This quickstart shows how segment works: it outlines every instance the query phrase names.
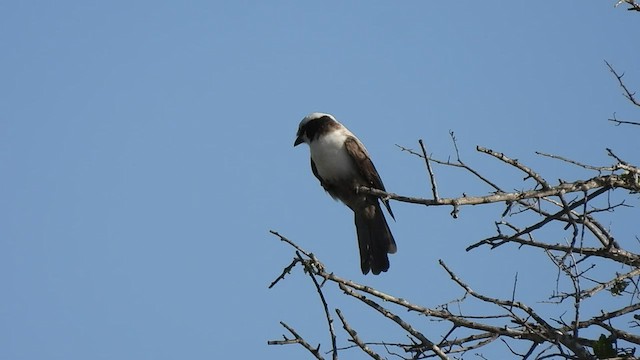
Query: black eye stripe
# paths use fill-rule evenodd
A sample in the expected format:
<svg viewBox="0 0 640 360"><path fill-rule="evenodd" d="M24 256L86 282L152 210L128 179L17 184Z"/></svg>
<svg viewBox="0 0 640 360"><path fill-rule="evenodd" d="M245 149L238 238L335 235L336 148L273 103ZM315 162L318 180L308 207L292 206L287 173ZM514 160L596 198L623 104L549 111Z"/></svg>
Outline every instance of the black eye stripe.
<svg viewBox="0 0 640 360"><path fill-rule="evenodd" d="M335 125L335 121L331 117L327 116L323 116L321 117L310 121L301 129L310 141L316 138L321 134L326 132Z"/></svg>

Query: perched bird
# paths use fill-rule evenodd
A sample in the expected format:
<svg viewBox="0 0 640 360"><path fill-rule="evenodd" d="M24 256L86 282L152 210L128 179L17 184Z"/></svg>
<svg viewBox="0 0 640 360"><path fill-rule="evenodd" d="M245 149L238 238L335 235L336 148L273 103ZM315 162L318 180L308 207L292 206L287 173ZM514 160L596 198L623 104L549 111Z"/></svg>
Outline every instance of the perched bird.
<svg viewBox="0 0 640 360"><path fill-rule="evenodd" d="M312 171L322 186L333 198L341 201L354 212L362 272L366 274L370 271L376 275L389 269L388 254L396 253L397 247L381 208L377 197L357 192L357 187L364 186L386 191L382 181L366 149L356 136L329 114L321 113L311 113L300 121L294 147L302 143L309 144ZM390 207L388 200L382 200L391 217L395 219Z"/></svg>

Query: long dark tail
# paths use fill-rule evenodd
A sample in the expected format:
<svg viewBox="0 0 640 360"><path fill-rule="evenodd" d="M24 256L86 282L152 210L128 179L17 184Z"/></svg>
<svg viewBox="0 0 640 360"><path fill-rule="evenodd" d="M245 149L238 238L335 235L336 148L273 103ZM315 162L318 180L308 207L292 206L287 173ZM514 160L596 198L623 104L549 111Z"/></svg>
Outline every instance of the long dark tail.
<svg viewBox="0 0 640 360"><path fill-rule="evenodd" d="M383 213L376 198L375 203L354 211L355 215L355 222L360 252L361 268L364 275L370 271L377 276L380 272L386 272L389 268L389 262L387 254L395 253L397 249L396 244Z"/></svg>

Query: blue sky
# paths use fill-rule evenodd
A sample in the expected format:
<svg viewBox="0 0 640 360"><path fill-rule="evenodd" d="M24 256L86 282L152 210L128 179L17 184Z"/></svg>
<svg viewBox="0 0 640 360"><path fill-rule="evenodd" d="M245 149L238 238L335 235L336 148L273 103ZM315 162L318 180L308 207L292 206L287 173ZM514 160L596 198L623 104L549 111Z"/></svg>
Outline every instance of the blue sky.
<svg viewBox="0 0 640 360"><path fill-rule="evenodd" d="M130 2L10 2L0 6L0 186L0 343L1 359L193 359L243 357L300 358L304 351L295 347L267 347L266 342L282 335L281 320L297 328L314 343L327 341L321 310L309 282L298 272L271 291L266 287L290 261L292 251L267 232L274 228L316 254L335 272L432 307L462 295L436 263L441 258L474 286L494 296L509 296L514 273L519 272L522 297L543 301L553 288L535 282L545 257L511 249L465 253L464 247L490 234L502 208L463 209L459 220L451 219L448 208L428 208L392 203L398 221L391 225L398 244L389 273L376 277L360 275L351 212L325 195L309 169L308 149L291 147L299 120L312 111L330 112L356 133L368 148L389 191L418 197L431 195L423 163L401 151L394 144L415 148L422 137L431 153L442 159L454 155L448 132L454 130L464 159L496 178L507 188L522 187L520 175L474 151L476 144L500 150L536 168L551 180L584 176L583 172L535 155L535 151L554 153L597 165L609 164L604 148L611 147L622 157L637 155L637 132L605 121L616 111L619 118L638 119L602 61L609 60L637 90L640 85L640 68L631 36L638 32L637 16L613 5L614 1L580 2L402 2ZM441 195L481 194L489 190L461 173L437 167ZM375 336L379 320L334 297L354 326ZM624 238L638 233L630 228L632 209L606 222Z"/></svg>

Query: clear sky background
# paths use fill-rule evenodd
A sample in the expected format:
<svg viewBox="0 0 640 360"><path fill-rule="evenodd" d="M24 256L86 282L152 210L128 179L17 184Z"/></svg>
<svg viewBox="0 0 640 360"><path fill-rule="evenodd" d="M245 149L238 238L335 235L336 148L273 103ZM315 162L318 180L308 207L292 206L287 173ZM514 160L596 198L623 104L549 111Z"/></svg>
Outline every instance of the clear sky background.
<svg viewBox="0 0 640 360"><path fill-rule="evenodd" d="M450 208L427 208L392 202L398 221L391 224L399 249L388 273L378 277L361 275L351 211L327 196L309 170L308 149L291 147L300 118L313 111L331 112L365 142L389 191L411 196L431 196L423 163L394 146L416 147L420 137L434 156L444 159L454 154L448 132L454 130L464 159L498 180L508 189L525 187L521 175L474 151L477 144L505 152L537 169L551 181L589 176L575 168L534 155L535 150L553 153L596 165L611 164L603 148L610 147L631 161L638 153L637 129L617 127L606 121L615 111L620 119L639 120L602 60L610 61L634 89L639 89L638 16L603 0L583 2L425 1L399 2L260 2L226 1L161 2L154 1L4 2L0 11L0 359L191 359L264 358L295 359L308 355L299 347L268 347L266 343L284 333L279 320L294 326L313 343L328 342L323 316L314 290L299 270L271 291L266 288L290 261L292 250L267 232L274 228L316 254L333 272L432 307L462 295L436 262L441 258L471 285L493 296L510 296L513 276L519 272L519 295L534 302L548 299L555 274L544 254L512 249L464 251L465 246L492 234L502 207L464 208L456 221L449 216ZM490 191L461 173L436 167L442 196L479 195ZM362 335L372 342L395 329L331 295ZM625 209L606 223L627 247L637 230L637 210Z"/></svg>

